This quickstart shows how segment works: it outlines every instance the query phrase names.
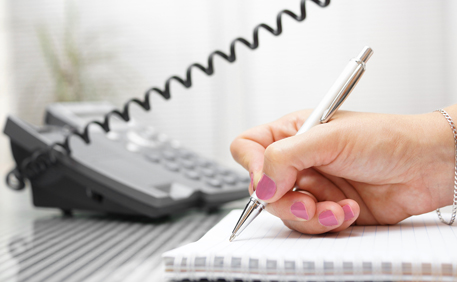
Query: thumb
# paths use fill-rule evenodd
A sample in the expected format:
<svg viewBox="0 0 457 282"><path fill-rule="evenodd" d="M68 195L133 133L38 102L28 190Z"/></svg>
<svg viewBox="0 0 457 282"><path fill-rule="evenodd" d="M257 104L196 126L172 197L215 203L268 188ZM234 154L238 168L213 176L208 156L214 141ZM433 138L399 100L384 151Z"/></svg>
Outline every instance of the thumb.
<svg viewBox="0 0 457 282"><path fill-rule="evenodd" d="M267 147L264 154L263 173L256 187L256 194L258 198L267 202L275 202L294 187L297 177L297 173L302 170L312 167L321 166L329 164L336 158L344 147L341 134L338 134L336 127L329 124L324 124L314 127L305 133L295 136L283 139L274 143Z"/></svg>

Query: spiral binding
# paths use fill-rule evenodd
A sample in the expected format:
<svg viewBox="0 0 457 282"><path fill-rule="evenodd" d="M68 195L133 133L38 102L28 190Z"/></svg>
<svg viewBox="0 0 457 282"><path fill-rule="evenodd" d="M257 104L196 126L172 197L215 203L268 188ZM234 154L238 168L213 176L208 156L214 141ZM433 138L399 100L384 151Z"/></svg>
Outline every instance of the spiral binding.
<svg viewBox="0 0 457 282"><path fill-rule="evenodd" d="M301 14L297 15L289 10L283 10L278 13L276 17L276 22L277 28L275 29L266 24L262 23L256 26L253 31L253 43L241 37L236 38L231 42L229 55L219 50L213 51L208 57L208 68L198 63L191 64L187 69L185 79L175 75L166 80L164 90L154 87L147 90L142 101L136 98L129 99L124 105L123 111L115 110L108 113L104 116L103 122L95 121L91 121L86 124L82 133L75 130L66 136L63 142L56 142L44 149L38 150L33 153L6 175L6 183L11 189L18 190L25 188L25 178L32 179L45 171L48 167L56 162L56 158L55 151L61 149L67 154L71 155L71 150L69 142L72 136L79 136L87 145L91 142L89 134L89 127L93 124L100 126L106 133L110 131L110 126L109 121L112 116L117 116L126 122L130 121L129 105L135 103L147 111L151 110L150 97L151 93L156 92L167 100L171 97L170 90L170 85L173 80L177 81L186 88L192 87L192 69L195 68L199 69L210 77L214 72L214 58L216 54L230 63L236 62L236 57L235 46L238 41L253 51L259 47L259 32L262 27L273 35L278 36L282 34L282 15L285 14L298 22L303 21L306 17L306 8L305 4L306 0L301 0L300 7ZM318 1L320 0L310 0L321 7L326 7L330 4L330 0Z"/></svg>

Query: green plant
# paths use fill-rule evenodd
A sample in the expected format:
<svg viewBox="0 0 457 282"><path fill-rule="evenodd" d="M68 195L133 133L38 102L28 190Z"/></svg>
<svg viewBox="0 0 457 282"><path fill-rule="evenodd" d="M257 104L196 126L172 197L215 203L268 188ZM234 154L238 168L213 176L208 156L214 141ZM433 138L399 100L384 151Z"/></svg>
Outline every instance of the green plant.
<svg viewBox="0 0 457 282"><path fill-rule="evenodd" d="M37 29L37 33L42 53L49 71L53 84L53 88L54 100L59 102L70 101L77 101L94 100L104 97L109 96L114 94L116 80L105 72L115 60L116 56L112 50L103 49L100 41L105 34L98 33L92 30L88 31L81 28L81 22L75 6L72 2L67 2L64 22L62 32L51 33L49 28L44 25L40 25Z"/></svg>

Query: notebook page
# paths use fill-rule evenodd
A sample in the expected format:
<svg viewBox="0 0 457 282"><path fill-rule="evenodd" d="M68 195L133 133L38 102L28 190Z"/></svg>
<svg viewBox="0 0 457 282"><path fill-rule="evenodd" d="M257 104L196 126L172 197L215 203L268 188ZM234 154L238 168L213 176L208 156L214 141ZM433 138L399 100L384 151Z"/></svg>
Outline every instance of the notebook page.
<svg viewBox="0 0 457 282"><path fill-rule="evenodd" d="M177 279L216 279L221 278L230 279L256 279L263 280L285 278L301 281L306 277L316 281L329 280L329 276L335 279L356 280L420 280L427 276L452 281L457 275L457 228L440 223L434 213L412 217L396 225L390 226L355 226L338 233L330 233L319 235L307 235L292 231L283 225L282 221L268 213L264 212L232 242L228 240L232 230L242 211L236 209L229 214L203 237L198 241L163 254L168 276Z"/></svg>

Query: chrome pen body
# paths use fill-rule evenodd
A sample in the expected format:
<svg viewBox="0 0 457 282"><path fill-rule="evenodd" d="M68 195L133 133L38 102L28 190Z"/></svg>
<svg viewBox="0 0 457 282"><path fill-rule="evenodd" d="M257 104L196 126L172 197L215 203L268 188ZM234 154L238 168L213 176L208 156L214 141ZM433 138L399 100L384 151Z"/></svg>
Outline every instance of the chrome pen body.
<svg viewBox="0 0 457 282"><path fill-rule="evenodd" d="M230 242L234 240L259 214L264 210L267 204L267 203L261 200L256 196L256 192L254 191L249 200L232 233L229 240Z"/></svg>
<svg viewBox="0 0 457 282"><path fill-rule="evenodd" d="M370 47L364 47L360 54L349 62L341 74L329 90L298 131L296 135L302 134L310 129L314 126L319 124L328 122L333 115L339 108L357 84L366 69L366 63L374 52ZM254 191L250 198L230 237L230 242L234 240L267 206L267 203L259 199Z"/></svg>

